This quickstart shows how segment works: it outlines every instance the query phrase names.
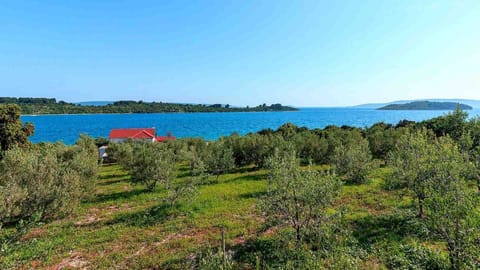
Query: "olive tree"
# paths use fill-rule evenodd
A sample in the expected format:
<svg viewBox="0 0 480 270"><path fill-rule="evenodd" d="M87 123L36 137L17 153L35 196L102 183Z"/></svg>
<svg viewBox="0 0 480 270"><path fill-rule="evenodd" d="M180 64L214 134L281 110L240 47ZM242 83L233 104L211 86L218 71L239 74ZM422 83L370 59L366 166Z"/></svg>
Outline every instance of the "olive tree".
<svg viewBox="0 0 480 270"><path fill-rule="evenodd" d="M131 168L133 160L133 154L134 150L133 147L134 143L129 141L121 143L110 143L108 148L107 149L108 158L109 160L117 162L122 168L128 171Z"/></svg>
<svg viewBox="0 0 480 270"><path fill-rule="evenodd" d="M207 146L207 150L205 163L208 170L209 171L216 176L216 181L218 181L220 175L227 172L233 168L235 164L234 161L233 152L231 148L221 140L215 142L210 142Z"/></svg>
<svg viewBox="0 0 480 270"><path fill-rule="evenodd" d="M387 184L390 188L397 187L406 187L414 193L417 202L418 210L418 216L423 218L424 214L423 202L427 196L428 185L431 180L431 176L435 174L436 166L434 156L433 139L430 138L426 128L419 131L408 132L399 139L395 147L394 151L390 152L388 159L388 163L393 167L394 171L393 177L387 180Z"/></svg>
<svg viewBox="0 0 480 270"><path fill-rule="evenodd" d="M428 195L425 199L426 220L425 221L429 230L435 235L445 241L452 269L476 269L480 267L480 251L477 246L480 242L480 214L478 209L480 200L474 189L470 188L462 176L466 168L465 164L456 144L449 137L441 138L434 146L436 152L434 153L436 161L435 168L437 173L433 174L428 189Z"/></svg>
<svg viewBox="0 0 480 270"><path fill-rule="evenodd" d="M79 175L81 179L81 184L84 195L92 196L95 182L95 177L98 171L98 150L94 139L86 135L82 134L75 144L71 146L66 146L60 143L57 144L57 155L69 168L76 171Z"/></svg>
<svg viewBox="0 0 480 270"><path fill-rule="evenodd" d="M156 143L158 144L146 143L135 143L132 149L132 158L129 170L133 181L145 184L148 191L153 191L158 184L169 185L174 180L176 171L175 170L175 157L173 151L164 144Z"/></svg>
<svg viewBox="0 0 480 270"><path fill-rule="evenodd" d="M373 168L372 157L369 147L368 140L361 138L357 139L359 140L349 143L343 143L336 147L334 151L333 162L337 173L344 176L352 181L356 183L366 183L369 171Z"/></svg>
<svg viewBox="0 0 480 270"><path fill-rule="evenodd" d="M46 145L34 150L14 148L5 152L4 158L0 164L0 196L2 199L0 203L0 222L15 222L21 220L39 220L58 217L71 212L78 204L82 196L81 179L79 172L69 167L67 163L62 162L57 156L57 150L55 146L51 145Z"/></svg>
<svg viewBox="0 0 480 270"><path fill-rule="evenodd" d="M327 173L322 173L311 168L301 168L294 149L280 153L278 150L269 160L270 174L268 180L268 191L261 204L261 208L269 220L288 225L294 230L297 242L301 241L303 236L307 230L320 224L326 219L327 209L332 203L339 193L341 182L335 175Z"/></svg>

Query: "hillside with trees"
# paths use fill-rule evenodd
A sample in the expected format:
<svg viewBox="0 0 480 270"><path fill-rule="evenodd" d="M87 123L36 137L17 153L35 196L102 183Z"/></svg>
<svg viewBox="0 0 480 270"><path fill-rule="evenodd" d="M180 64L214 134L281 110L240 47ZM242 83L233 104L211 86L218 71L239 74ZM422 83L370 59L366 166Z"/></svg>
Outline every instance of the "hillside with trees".
<svg viewBox="0 0 480 270"><path fill-rule="evenodd" d="M329 126L321 129L310 129L287 123L275 130L268 129L242 136L235 133L212 142L193 137L161 143L144 143L132 141L108 144L109 159L99 164L93 138L81 136L75 145L25 143L22 127L15 112L11 120L2 113L0 132L14 130L21 135L3 148L0 163L0 222L0 269L60 269L64 268L123 269L480 269L480 120L458 109L445 115L421 122L401 121L396 125L381 123L365 128ZM10 106L0 105L1 111L11 111Z"/></svg>
<svg viewBox="0 0 480 270"><path fill-rule="evenodd" d="M133 101L118 101L105 105L81 105L62 101L58 101L54 98L22 98L0 97L0 104L15 104L19 105L23 114L33 114L37 115L44 114L89 114L112 113L154 113L193 112L259 112L282 111L295 111L299 109L279 104L273 104L269 105L263 104L253 107L234 107L229 105L217 104L208 105L202 104L187 104L173 103L155 102Z"/></svg>
<svg viewBox="0 0 480 270"><path fill-rule="evenodd" d="M441 102L421 101L416 101L403 104L390 104L382 107L377 110L454 110L458 107L463 110L469 110L474 109L470 106L465 104L452 102Z"/></svg>

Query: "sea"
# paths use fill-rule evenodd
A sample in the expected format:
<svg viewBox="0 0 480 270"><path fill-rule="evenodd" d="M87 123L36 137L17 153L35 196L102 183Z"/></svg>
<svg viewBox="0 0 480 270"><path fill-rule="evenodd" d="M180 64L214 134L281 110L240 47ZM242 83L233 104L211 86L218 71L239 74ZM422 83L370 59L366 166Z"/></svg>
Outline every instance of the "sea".
<svg viewBox="0 0 480 270"><path fill-rule="evenodd" d="M395 124L404 119L415 121L420 121L447 114L449 111L392 111L358 108L302 108L298 111L284 112L246 112L212 113L164 113L142 114L92 114L70 115L25 115L21 117L23 122L32 122L35 127L35 133L30 139L33 143L46 142L56 142L60 141L66 144L73 144L78 138L80 134L87 134L94 137L108 137L110 130L117 128L156 128L158 137L170 133L178 138L193 137L199 137L210 140L237 133L242 135L268 128L276 129L283 124L290 122L298 126L312 128L323 128L329 125L335 125L339 126L346 125L358 127L367 127L379 122ZM470 117L480 116L480 109L474 109L468 111Z"/></svg>

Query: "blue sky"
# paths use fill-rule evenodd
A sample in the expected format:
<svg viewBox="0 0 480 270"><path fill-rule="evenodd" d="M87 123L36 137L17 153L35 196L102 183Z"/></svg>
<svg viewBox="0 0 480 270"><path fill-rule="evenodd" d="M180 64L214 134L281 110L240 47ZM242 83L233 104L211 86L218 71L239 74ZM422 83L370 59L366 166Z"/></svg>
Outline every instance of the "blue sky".
<svg viewBox="0 0 480 270"><path fill-rule="evenodd" d="M279 0L207 1L124 1L118 0L84 1L4 1L0 0L0 96L20 96L53 97L68 101L107 100L131 99L135 100L204 103L225 103L237 105L256 105L262 103L280 103L298 106L338 106L416 98L463 98L480 99L480 1L318 1L283 1Z"/></svg>

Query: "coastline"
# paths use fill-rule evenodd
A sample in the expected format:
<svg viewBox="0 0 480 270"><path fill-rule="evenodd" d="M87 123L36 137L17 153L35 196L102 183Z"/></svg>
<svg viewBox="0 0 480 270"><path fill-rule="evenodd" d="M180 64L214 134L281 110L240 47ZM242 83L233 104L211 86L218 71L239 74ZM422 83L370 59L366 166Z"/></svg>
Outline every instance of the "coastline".
<svg viewBox="0 0 480 270"><path fill-rule="evenodd" d="M151 112L129 113L122 113L124 112L118 113L69 113L57 114L53 113L43 114L21 114L21 116L28 116L32 117L39 116L55 116L78 115L122 115L137 114L135 115L144 114L184 114L203 113L207 114L216 113L270 113L293 112L297 112L301 110L303 108L300 108L296 110L292 110L270 111L210 111L188 112Z"/></svg>

